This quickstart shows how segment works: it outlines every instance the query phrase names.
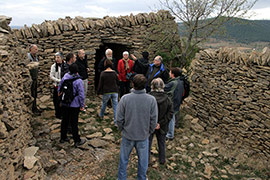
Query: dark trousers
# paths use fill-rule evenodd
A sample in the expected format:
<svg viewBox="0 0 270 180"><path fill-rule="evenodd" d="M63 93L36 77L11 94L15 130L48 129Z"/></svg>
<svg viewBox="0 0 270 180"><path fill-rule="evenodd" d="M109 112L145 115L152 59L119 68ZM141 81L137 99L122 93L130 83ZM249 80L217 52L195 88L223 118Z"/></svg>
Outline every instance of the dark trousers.
<svg viewBox="0 0 270 180"><path fill-rule="evenodd" d="M58 94L57 89L59 88L54 86L53 97L53 101L55 110L55 114L56 118L57 118L61 119L62 117L62 110L60 106L60 100L58 96Z"/></svg>
<svg viewBox="0 0 270 180"><path fill-rule="evenodd" d="M31 80L32 78L31 87L31 95L34 99L32 105L32 110L33 112L37 110L37 105L36 101L37 95L37 89L38 83L37 79L38 73L38 69L36 68L30 70Z"/></svg>
<svg viewBox="0 0 270 180"><path fill-rule="evenodd" d="M78 118L80 110L80 108L76 108L68 107L63 106L62 109L62 116L63 116L61 124L61 139L66 139L67 137L67 131L69 122L70 122L72 131L72 135L73 135L74 142L78 142L80 141L80 137L78 133Z"/></svg>
<svg viewBox="0 0 270 180"><path fill-rule="evenodd" d="M130 91L130 81L126 82L121 81L119 82L120 88L120 99L124 94L128 94Z"/></svg>
<svg viewBox="0 0 270 180"><path fill-rule="evenodd" d="M158 145L159 158L159 162L163 164L165 163L165 158L166 142L166 134L161 134L159 130L155 130L155 132L150 135L149 138L149 158L150 160L151 148L154 135L155 134L156 134Z"/></svg>
<svg viewBox="0 0 270 180"><path fill-rule="evenodd" d="M178 128L180 127L180 111L178 111L175 116L175 127Z"/></svg>
<svg viewBox="0 0 270 180"><path fill-rule="evenodd" d="M33 112L37 110L37 105L36 101L37 95L37 79L33 79L35 80L32 80L31 87L31 95L34 99L32 103L32 110Z"/></svg>

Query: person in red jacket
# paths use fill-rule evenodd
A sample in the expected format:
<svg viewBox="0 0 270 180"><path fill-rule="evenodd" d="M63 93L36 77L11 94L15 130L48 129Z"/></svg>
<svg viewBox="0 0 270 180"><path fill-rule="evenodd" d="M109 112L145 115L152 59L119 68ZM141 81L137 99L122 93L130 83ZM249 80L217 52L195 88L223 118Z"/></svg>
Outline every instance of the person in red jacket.
<svg viewBox="0 0 270 180"><path fill-rule="evenodd" d="M134 72L132 70L133 66L133 62L130 58L129 60L129 54L126 50L124 53L123 51L123 58L119 60L118 65L118 70L119 74L118 74L120 89L120 98L125 94L129 93L130 89L130 79L127 79L127 74L132 73Z"/></svg>

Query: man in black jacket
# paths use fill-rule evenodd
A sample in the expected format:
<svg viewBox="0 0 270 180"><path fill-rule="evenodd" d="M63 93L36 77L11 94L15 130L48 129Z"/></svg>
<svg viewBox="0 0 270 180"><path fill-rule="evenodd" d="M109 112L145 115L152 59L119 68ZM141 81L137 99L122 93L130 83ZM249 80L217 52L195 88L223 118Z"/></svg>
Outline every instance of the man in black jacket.
<svg viewBox="0 0 270 180"><path fill-rule="evenodd" d="M174 113L172 118L170 122L169 123L169 127L168 132L166 136L166 138L172 140L174 137L175 120L175 116L178 111L179 111L182 100L184 89L184 84L182 80L180 78L181 73L181 69L180 68L172 67L169 73L171 79L168 82L165 86L164 90L165 90L171 99L173 103L173 109Z"/></svg>
<svg viewBox="0 0 270 180"><path fill-rule="evenodd" d="M143 58L141 58L137 60L137 58L132 54L131 53L131 57L134 61L135 60L134 66L133 67L133 71L137 74L143 74L145 77L149 66L149 53L146 51L145 51L143 52L142 53Z"/></svg>
<svg viewBox="0 0 270 180"><path fill-rule="evenodd" d="M113 58L113 51L111 49L107 49L105 52L105 57L99 62L98 67L98 72L100 73L105 70L104 65L105 60L111 60L113 63L113 70L117 71L115 72L118 73L117 67L118 65L118 61Z"/></svg>
<svg viewBox="0 0 270 180"><path fill-rule="evenodd" d="M85 54L85 51L82 49L78 51L78 54L77 59L75 63L78 65L79 70L79 74L81 77L81 78L83 81L85 96L85 97L87 96L88 84L88 72L89 68L88 67L87 58Z"/></svg>
<svg viewBox="0 0 270 180"><path fill-rule="evenodd" d="M75 63L76 59L76 55L72 53L69 53L68 55L67 53L66 60L61 66L61 78L63 78L66 73L69 72L69 66L74 63Z"/></svg>

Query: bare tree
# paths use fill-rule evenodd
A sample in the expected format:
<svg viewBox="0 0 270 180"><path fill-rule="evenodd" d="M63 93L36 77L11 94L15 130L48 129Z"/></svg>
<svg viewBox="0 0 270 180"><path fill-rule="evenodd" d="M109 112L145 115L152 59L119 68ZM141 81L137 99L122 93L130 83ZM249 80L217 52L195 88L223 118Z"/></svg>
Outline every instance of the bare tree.
<svg viewBox="0 0 270 180"><path fill-rule="evenodd" d="M190 56L191 53L193 53L192 49L197 45L206 39L220 28L223 24L231 19L231 18L236 17L242 18L253 7L257 0L159 0L164 9L168 9L176 18L178 22L182 22L185 28L186 39L185 46L182 52L182 60L186 60L186 58Z"/></svg>

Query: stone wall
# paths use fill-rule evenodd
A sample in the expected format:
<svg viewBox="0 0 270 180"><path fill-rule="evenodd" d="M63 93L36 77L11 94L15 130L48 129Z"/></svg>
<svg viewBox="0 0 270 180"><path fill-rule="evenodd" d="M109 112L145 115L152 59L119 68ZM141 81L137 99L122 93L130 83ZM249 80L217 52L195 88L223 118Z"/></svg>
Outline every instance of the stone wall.
<svg viewBox="0 0 270 180"><path fill-rule="evenodd" d="M25 173L25 169L23 169L24 151L31 143L33 141L32 130L30 123L32 117L28 106L30 105L31 99L30 93L27 90L30 85L30 81L29 72L24 61L26 58L25 53L18 45L14 37L10 33L10 29L7 25L11 22L11 18L0 16L0 96L0 161L0 179L23 179ZM36 173L35 179L44 177L44 172L41 166L36 165L34 172Z"/></svg>
<svg viewBox="0 0 270 180"><path fill-rule="evenodd" d="M30 88L31 84L29 72L27 65L29 61L26 56L30 44L37 44L39 48L40 69L39 73L38 100L40 106L43 99L50 99L52 83L49 78L50 68L54 61L54 56L55 52L60 51L65 55L70 52L75 52L82 48L86 51L88 62L90 68L89 77L91 84L90 89L94 90L95 63L99 61L101 50L102 46L110 45L115 46L113 50L117 51L120 46L122 53L125 49L140 57L141 51L148 50L148 45L154 42L147 37L153 36L157 36L163 31L152 28L157 25L173 26L175 31L177 31L177 25L171 15L166 11L160 11L157 13L143 14L126 16L117 18L113 17L106 17L102 19L87 18L77 17L73 19L68 17L54 21L46 21L39 25L26 26L19 30L16 29L11 31L9 25L11 18L0 16L0 98L0 179L26 179L30 177L33 179L45 179L46 174L39 160L31 170L23 169L24 159L24 150L31 146L35 145L35 140L33 137L31 123L33 119L30 109L32 100L30 93ZM155 54L155 50L150 52L151 58Z"/></svg>
<svg viewBox="0 0 270 180"><path fill-rule="evenodd" d="M13 32L17 39L20 45L24 49L28 49L29 45L33 43L37 44L39 48L40 65L39 88L39 94L50 94L50 89L52 85L49 76L50 67L54 61L54 56L55 52L60 51L67 55L67 53L72 52L76 53L81 48L85 49L90 69L89 75L90 89L93 92L95 73L95 62L100 61L101 56L97 53L102 53L103 56L105 51L99 52L101 46L108 45L120 45L123 49L121 53L125 50L127 50L131 53L136 53L134 54L141 58L141 51L148 50L149 44L153 43L149 37L154 35L157 36L162 32L162 28L158 31L152 26L161 25L173 26L177 32L177 25L175 22L173 17L166 11L158 11L160 12L146 14L146 13L135 15L117 17L105 17L102 19L77 17L73 19L69 17L55 21L46 21L39 25L32 25L32 27L25 27L19 30L14 30ZM151 49L150 53L151 59L156 51Z"/></svg>
<svg viewBox="0 0 270 180"><path fill-rule="evenodd" d="M200 52L192 63L192 99L189 108L193 115L199 118L201 124L205 130L211 130L224 135L223 138L229 139L232 144L240 143L255 153L270 158L270 51L267 47L260 53L253 52L249 53L245 53L229 48L224 48L217 50L205 50Z"/></svg>

